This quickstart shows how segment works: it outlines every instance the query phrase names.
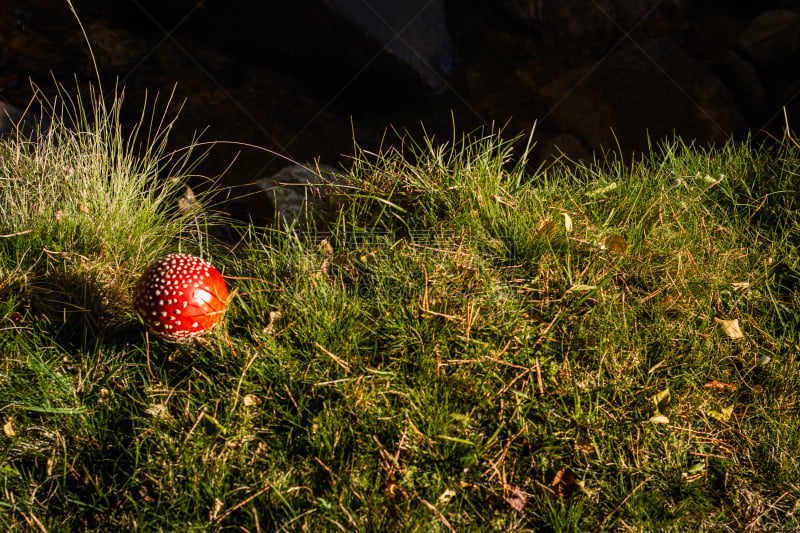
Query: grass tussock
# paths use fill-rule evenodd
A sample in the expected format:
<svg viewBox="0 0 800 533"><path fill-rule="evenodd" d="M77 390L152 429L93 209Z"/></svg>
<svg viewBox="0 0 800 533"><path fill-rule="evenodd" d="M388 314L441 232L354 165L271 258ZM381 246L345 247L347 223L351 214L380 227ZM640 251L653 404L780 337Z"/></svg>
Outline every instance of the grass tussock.
<svg viewBox="0 0 800 533"><path fill-rule="evenodd" d="M356 151L343 197L324 234L309 227L240 228L244 239L233 249L209 247L174 208L175 192L164 178L191 164L163 158L166 129L152 129L144 151L122 137L114 107L69 131L59 124L39 142L12 139L0 144L2 229L0 416L1 525L7 530L469 531L702 530L756 531L799 528L798 461L800 222L800 151L789 136L773 149L737 144L704 151L675 140L634 163L558 164L531 172L522 153L496 134L467 136L452 144L405 143L403 150ZM209 337L188 346L148 341L128 307L135 278L151 258L180 248L210 256L235 290L226 318Z"/></svg>
<svg viewBox="0 0 800 533"><path fill-rule="evenodd" d="M154 111L148 116L143 114L141 124L123 136L119 115L122 99L116 99L108 108L95 94L90 94L91 116L84 112L81 99L59 106L56 118L32 140L16 136L0 144L0 204L4 279L3 290L12 300L23 299L22 307L33 312L37 319L61 323L66 330L84 329L88 338L99 335L111 326L130 319L130 284L139 271L161 250L182 246L197 247L180 239L188 218L174 215L172 207L180 186L179 180L158 180L159 176L190 172L194 165L190 153L179 155L165 153L166 141L172 123L158 122Z"/></svg>

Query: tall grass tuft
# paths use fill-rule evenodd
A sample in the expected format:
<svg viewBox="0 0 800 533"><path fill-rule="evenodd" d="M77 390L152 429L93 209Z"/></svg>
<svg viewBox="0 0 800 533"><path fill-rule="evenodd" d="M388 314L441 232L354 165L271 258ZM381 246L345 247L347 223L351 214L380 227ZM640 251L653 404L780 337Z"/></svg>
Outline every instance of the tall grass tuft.
<svg viewBox="0 0 800 533"><path fill-rule="evenodd" d="M90 339L108 327L129 320L129 288L133 276L155 255L178 244L186 222L174 209L181 182L165 178L193 166L190 150L177 157L166 153L166 140L172 125L155 115L155 106L132 131L124 131L120 122L121 94L107 107L99 95L90 91L85 102L80 95L72 101L46 104L54 116L51 124L31 140L17 135L0 144L0 244L6 281L3 290L18 307L8 306L23 316L67 325L67 329L82 329Z"/></svg>

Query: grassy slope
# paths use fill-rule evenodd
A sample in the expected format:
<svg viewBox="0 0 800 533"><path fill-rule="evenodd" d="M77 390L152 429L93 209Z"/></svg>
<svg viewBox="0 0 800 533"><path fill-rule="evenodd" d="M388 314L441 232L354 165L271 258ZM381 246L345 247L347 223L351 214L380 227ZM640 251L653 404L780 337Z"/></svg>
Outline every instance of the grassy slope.
<svg viewBox="0 0 800 533"><path fill-rule="evenodd" d="M406 146L407 153L356 154L348 192L326 235L247 230L248 238L232 251L200 241L191 215L175 219L168 214L176 193L155 181L156 172L177 174L187 160L162 159L161 132L150 153L135 159L116 129L113 109L100 127L37 146L10 141L0 145L0 234L0 424L0 525L5 530L319 530L636 530L757 530L800 527L793 513L799 505L798 322L800 158L790 139L774 151L734 145L704 153L676 141L634 165L556 166L530 175L512 163L511 145L495 137L467 138L453 146ZM178 346L147 339L129 307L132 284L150 259L176 249L204 254L223 270L236 292L222 325L200 343ZM717 320L738 320L744 338L730 339ZM576 481L553 486L553 478L568 465ZM732 388L704 388L713 379Z"/></svg>

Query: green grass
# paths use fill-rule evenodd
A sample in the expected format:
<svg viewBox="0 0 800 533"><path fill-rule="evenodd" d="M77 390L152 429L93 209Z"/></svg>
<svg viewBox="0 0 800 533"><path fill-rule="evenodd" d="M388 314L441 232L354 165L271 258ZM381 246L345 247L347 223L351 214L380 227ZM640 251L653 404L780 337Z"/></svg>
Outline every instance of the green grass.
<svg viewBox="0 0 800 533"><path fill-rule="evenodd" d="M496 133L468 135L451 144L405 141L405 154L386 147L372 153L356 148L344 191L330 202L322 234L310 227L241 228L243 241L231 248L205 238L195 214L174 210L181 179L191 171L193 158L164 152L169 126L145 114L136 139L121 134L116 104L79 118L71 133L61 127L37 144L14 138L0 144L0 424L0 528L12 531L599 531L758 531L799 529L800 480L800 321L800 151L790 136L769 148L740 143L704 151L675 140L636 162L562 163L532 171L526 163L524 143L504 141ZM197 343L175 345L148 338L130 308L132 285L149 261L175 249L201 254L223 271L234 294L221 325ZM728 337L718 321L737 319L744 337ZM564 466L574 474L573 484L551 485ZM721 391L704 385L714 381L731 386Z"/></svg>

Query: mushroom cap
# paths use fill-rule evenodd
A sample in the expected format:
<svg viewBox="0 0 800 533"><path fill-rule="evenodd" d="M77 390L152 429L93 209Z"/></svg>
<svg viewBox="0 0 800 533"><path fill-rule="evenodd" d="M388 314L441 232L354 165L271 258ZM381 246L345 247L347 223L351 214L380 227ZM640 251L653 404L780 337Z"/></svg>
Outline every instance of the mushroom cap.
<svg viewBox="0 0 800 533"><path fill-rule="evenodd" d="M159 259L149 265L136 284L133 298L134 310L152 333L166 340L175 341L197 336L207 332L218 322L226 308L228 293L223 277L210 263L198 257L186 254L170 254Z"/></svg>

